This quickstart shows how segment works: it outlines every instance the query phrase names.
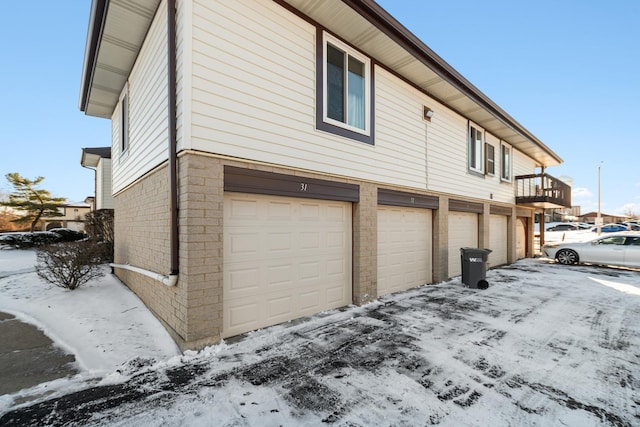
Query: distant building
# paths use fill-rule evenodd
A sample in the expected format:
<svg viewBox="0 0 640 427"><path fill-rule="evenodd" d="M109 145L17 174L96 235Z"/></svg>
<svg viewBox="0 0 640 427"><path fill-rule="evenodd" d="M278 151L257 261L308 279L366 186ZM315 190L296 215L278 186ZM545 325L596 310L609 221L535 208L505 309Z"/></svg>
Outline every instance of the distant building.
<svg viewBox="0 0 640 427"><path fill-rule="evenodd" d="M604 213L602 211L600 215L602 219L604 224L625 221L629 219L627 216L616 215ZM579 221L594 224L597 217L597 212L589 212L579 217Z"/></svg>
<svg viewBox="0 0 640 427"><path fill-rule="evenodd" d="M87 203L82 202L80 203L63 204L59 209L61 216L53 217L43 217L41 220L42 230L49 230L53 228L68 228L77 231L85 231L85 217L91 210L91 206Z"/></svg>
<svg viewBox="0 0 640 427"><path fill-rule="evenodd" d="M111 155L111 147L97 147L93 148L82 148L81 165L84 167L95 170L95 196L91 204L91 210L110 209L114 209L114 199L112 195L112 181L111 174L112 170Z"/></svg>

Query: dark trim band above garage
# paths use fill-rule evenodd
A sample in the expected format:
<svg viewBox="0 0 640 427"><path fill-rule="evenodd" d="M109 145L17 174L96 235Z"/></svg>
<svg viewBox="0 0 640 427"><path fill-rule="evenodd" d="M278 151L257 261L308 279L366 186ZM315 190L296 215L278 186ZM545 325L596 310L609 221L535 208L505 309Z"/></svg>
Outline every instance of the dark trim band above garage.
<svg viewBox="0 0 640 427"><path fill-rule="evenodd" d="M517 208L516 213L517 216L520 217L525 217L529 218L533 216L533 211L529 209L519 208Z"/></svg>
<svg viewBox="0 0 640 427"><path fill-rule="evenodd" d="M490 214L497 215L511 216L512 214L512 208L510 207L504 206L490 205Z"/></svg>
<svg viewBox="0 0 640 427"><path fill-rule="evenodd" d="M453 199L449 199L449 211L465 212L472 213L478 213L480 214L484 212L484 207L482 203L477 203L461 200Z"/></svg>
<svg viewBox="0 0 640 427"><path fill-rule="evenodd" d="M411 193L394 190L379 188L378 191L378 204L383 205L394 206L411 207L429 209L439 209L439 198L436 196L431 196Z"/></svg>
<svg viewBox="0 0 640 427"><path fill-rule="evenodd" d="M359 185L303 177L229 166L224 166L224 192L236 192L305 198L354 202L359 202Z"/></svg>

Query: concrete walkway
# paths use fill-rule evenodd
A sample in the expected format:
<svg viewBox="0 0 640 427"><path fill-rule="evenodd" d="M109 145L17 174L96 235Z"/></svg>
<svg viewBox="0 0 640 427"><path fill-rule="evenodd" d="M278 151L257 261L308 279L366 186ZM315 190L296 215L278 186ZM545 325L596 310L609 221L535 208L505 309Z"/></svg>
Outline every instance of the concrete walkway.
<svg viewBox="0 0 640 427"><path fill-rule="evenodd" d="M43 332L33 325L22 322L9 313L0 312L0 395L13 393L25 388L31 387L44 382L73 375L79 371L74 366L75 358L73 354L68 354L53 343Z"/></svg>

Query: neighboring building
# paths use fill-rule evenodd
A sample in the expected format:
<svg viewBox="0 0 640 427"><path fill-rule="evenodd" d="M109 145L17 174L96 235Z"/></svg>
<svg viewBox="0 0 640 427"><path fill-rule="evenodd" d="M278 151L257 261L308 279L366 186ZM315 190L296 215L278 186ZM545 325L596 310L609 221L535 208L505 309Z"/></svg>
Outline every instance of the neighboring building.
<svg viewBox="0 0 640 427"><path fill-rule="evenodd" d="M112 171L111 151L111 147L97 147L93 148L83 148L81 158L81 166L94 170L95 174L95 194L92 203L92 210L109 209L114 209L114 199L112 193L112 179L111 175Z"/></svg>
<svg viewBox="0 0 640 427"><path fill-rule="evenodd" d="M460 247L490 247L490 266L503 265L533 254L533 221L535 209L570 206L570 187L544 173L544 168L562 163L559 157L371 0L287 0L242 0L212 3L202 0L139 0L135 2L93 0L79 107L87 114L112 120L113 192L115 196L115 273L161 318L182 348L197 348L240 333L354 303L363 304L391 292L443 280L461 274Z"/></svg>
<svg viewBox="0 0 640 427"><path fill-rule="evenodd" d="M49 230L53 228L68 228L77 231L85 232L85 217L91 210L91 206L86 203L70 203L62 205L58 210L62 216L50 217L42 217L40 221L42 225L42 230Z"/></svg>
<svg viewBox="0 0 640 427"><path fill-rule="evenodd" d="M601 212L600 216L601 216L603 223L604 224L620 222L628 221L629 217L625 216L609 214ZM579 217L579 221L592 224L595 224L598 213L596 212L589 212Z"/></svg>

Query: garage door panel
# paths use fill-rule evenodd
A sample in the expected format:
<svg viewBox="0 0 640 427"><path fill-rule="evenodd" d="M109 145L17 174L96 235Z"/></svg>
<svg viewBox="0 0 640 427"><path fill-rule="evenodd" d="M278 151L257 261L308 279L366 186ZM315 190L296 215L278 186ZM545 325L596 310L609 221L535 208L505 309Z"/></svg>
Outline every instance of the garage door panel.
<svg viewBox="0 0 640 427"><path fill-rule="evenodd" d="M431 256L432 252L432 210L422 209L384 206L378 208L378 296L400 291L432 282Z"/></svg>
<svg viewBox="0 0 640 427"><path fill-rule="evenodd" d="M223 338L322 311L343 306L351 303L351 204L346 202L318 201L272 196L226 193L224 217L223 308L224 315Z"/></svg>
<svg viewBox="0 0 640 427"><path fill-rule="evenodd" d="M516 258L521 259L526 257L526 229L524 223L525 219L521 218L516 221Z"/></svg>
<svg viewBox="0 0 640 427"><path fill-rule="evenodd" d="M490 215L490 244L489 249L493 250L488 257L488 265L491 266L503 265L507 263L508 249L507 231L508 223L508 217L501 215Z"/></svg>
<svg viewBox="0 0 640 427"><path fill-rule="evenodd" d="M448 225L448 246L449 250L448 265L449 277L460 275L462 269L461 265L460 248L467 247L478 247L478 215L474 213L460 212L449 212Z"/></svg>

